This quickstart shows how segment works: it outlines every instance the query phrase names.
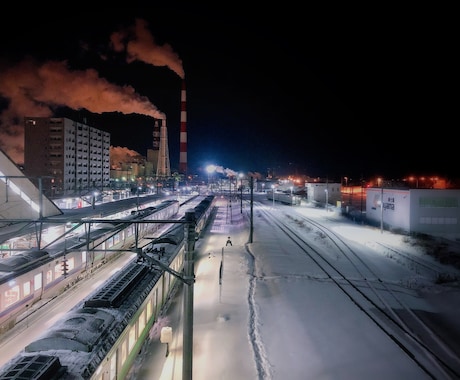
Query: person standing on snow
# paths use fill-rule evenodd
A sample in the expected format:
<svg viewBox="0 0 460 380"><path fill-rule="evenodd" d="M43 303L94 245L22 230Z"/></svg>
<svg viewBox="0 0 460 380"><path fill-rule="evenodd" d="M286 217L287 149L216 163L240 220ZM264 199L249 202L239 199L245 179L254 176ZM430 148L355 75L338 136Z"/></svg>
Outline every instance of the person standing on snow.
<svg viewBox="0 0 460 380"><path fill-rule="evenodd" d="M229 236L226 243L226 246L230 245L231 247L232 245L232 244L230 236Z"/></svg>

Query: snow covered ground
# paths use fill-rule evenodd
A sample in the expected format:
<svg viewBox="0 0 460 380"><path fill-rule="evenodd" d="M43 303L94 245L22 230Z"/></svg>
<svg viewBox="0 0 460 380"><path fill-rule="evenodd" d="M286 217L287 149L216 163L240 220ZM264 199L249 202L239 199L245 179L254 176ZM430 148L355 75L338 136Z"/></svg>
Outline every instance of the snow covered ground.
<svg viewBox="0 0 460 380"><path fill-rule="evenodd" d="M434 364L424 361L417 363L364 313L344 296L333 283L294 254L296 248L265 219L255 206L253 243L248 243L249 229L248 220L235 210L230 224L226 204L223 200L218 214L206 237L197 242L196 281L194 286L193 379L335 379L429 379L435 372L437 378L453 378ZM405 302L419 314L429 315L434 327L439 327L443 338L452 338L446 350L454 356L453 361L458 361L460 330L459 314L460 289L458 281L441 284L377 243L382 243L419 255L438 264L427 252L427 244L418 244L413 239L355 223L335 213L315 208L276 205L271 211L284 220L288 220L326 252L330 250L316 231L300 227L295 221L297 212L315 218L360 247L380 273L382 279L395 287L404 297ZM178 295L160 324L173 326L173 342L166 357L159 341L159 325L152 331L151 340L139 357L129 379L182 379L181 297ZM231 235L233 246L225 246L226 237ZM459 274L452 266L446 266L446 272ZM427 366L433 367L431 372L425 370ZM223 263L222 277L218 274Z"/></svg>

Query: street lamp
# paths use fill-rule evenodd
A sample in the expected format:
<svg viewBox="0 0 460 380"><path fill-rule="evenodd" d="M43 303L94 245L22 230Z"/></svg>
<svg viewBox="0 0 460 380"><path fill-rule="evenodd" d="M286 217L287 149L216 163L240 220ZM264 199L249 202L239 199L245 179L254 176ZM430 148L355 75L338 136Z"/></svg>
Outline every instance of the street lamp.
<svg viewBox="0 0 460 380"><path fill-rule="evenodd" d="M290 186L290 192L291 206L294 202L293 201L293 186Z"/></svg>
<svg viewBox="0 0 460 380"><path fill-rule="evenodd" d="M214 165L208 165L206 168L206 170L208 174L208 189L209 187L211 191L212 190L212 186L209 185L211 184L210 179L211 175L215 172L216 168L216 166Z"/></svg>
<svg viewBox="0 0 460 380"><path fill-rule="evenodd" d="M95 207L96 199L99 194L96 190L93 194L92 201L92 208L95 209Z"/></svg>
<svg viewBox="0 0 460 380"><path fill-rule="evenodd" d="M139 194L141 187L137 187L137 211L139 211Z"/></svg>
<svg viewBox="0 0 460 380"><path fill-rule="evenodd" d="M380 199L381 205L381 218L380 228L382 234L383 232L383 200L383 178L381 181L381 195Z"/></svg>
<svg viewBox="0 0 460 380"><path fill-rule="evenodd" d="M239 174L240 180L240 213L242 213L243 196L243 176L245 176L241 173Z"/></svg>
<svg viewBox="0 0 460 380"><path fill-rule="evenodd" d="M272 187L273 193L273 209L275 206L275 187L274 185L270 186Z"/></svg>
<svg viewBox="0 0 460 380"><path fill-rule="evenodd" d="M326 207L326 213L328 210L328 190L326 187L325 191Z"/></svg>

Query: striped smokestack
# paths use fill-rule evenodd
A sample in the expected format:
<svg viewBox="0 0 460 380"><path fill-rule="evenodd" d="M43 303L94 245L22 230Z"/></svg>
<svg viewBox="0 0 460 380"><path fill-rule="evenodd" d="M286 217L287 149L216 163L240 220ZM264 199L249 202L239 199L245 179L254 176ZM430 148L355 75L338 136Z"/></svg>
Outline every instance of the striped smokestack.
<svg viewBox="0 0 460 380"><path fill-rule="evenodd" d="M182 83L181 98L181 105L180 128L180 149L179 166L179 170L181 174L187 174L187 142L186 119L186 97L185 82L183 79Z"/></svg>

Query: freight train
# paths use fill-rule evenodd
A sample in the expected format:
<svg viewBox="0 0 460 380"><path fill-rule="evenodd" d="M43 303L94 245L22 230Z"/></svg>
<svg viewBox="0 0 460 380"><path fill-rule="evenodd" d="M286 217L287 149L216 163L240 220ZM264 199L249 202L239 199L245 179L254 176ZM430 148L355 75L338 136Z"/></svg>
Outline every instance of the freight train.
<svg viewBox="0 0 460 380"><path fill-rule="evenodd" d="M172 293L181 280L177 275L183 270L184 260L185 239L178 243L162 241L161 255L149 255L153 260L146 261L147 266L139 260L128 263L123 269L112 276L105 284L79 303L40 337L26 346L23 350L0 369L0 380L15 378L52 379L68 380L73 379L125 379L149 332ZM215 205L215 196L207 196L199 205L194 208L196 236L200 236L208 223Z"/></svg>
<svg viewBox="0 0 460 380"><path fill-rule="evenodd" d="M51 298L60 293L65 289L90 274L102 264L119 256L123 249L130 248L136 240L136 235L140 238L155 231L160 228L158 223L133 224L137 220L164 220L171 219L177 215L180 206L178 200L165 200L155 206L133 212L118 223L101 223L91 231L74 238L75 243L71 243L72 239L66 239L67 244L73 244L70 248L55 252L50 248L46 250L39 250L33 249L8 257L0 259L0 334L14 327L19 317L31 306L39 300Z"/></svg>

